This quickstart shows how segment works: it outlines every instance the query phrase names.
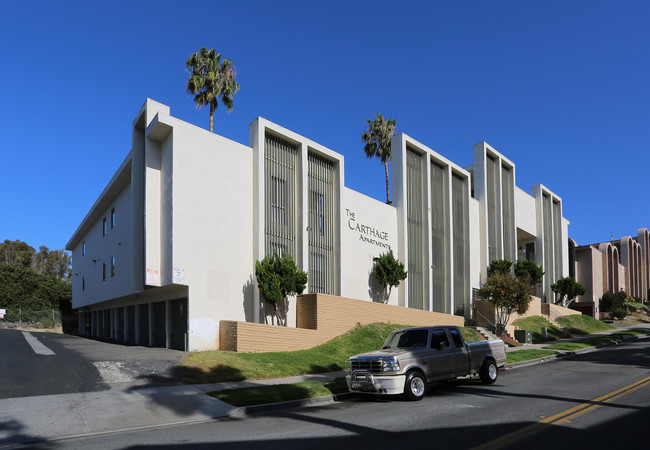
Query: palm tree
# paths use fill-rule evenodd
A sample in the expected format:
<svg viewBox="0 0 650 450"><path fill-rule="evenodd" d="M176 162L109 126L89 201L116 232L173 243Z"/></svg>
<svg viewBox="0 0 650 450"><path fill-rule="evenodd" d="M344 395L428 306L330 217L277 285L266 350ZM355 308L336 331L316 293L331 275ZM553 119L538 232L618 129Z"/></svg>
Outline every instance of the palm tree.
<svg viewBox="0 0 650 450"><path fill-rule="evenodd" d="M186 63L186 68L190 74L187 84L187 91L189 95L195 95L194 100L197 108L201 108L207 104L210 108L210 119L209 126L211 133L213 130L213 114L217 108L219 99L228 108L228 112L232 112L234 95L239 89L239 85L236 81L236 70L231 61L226 59L221 62L221 54L212 49L201 48L198 52L191 54Z"/></svg>
<svg viewBox="0 0 650 450"><path fill-rule="evenodd" d="M391 137L395 134L396 122L393 118L385 120L382 114L377 114L375 120L367 120L367 126L366 131L361 135L362 140L365 144L364 150L368 158L376 157L380 158L385 167L387 203L391 204L390 197L389 182L388 163L391 159Z"/></svg>

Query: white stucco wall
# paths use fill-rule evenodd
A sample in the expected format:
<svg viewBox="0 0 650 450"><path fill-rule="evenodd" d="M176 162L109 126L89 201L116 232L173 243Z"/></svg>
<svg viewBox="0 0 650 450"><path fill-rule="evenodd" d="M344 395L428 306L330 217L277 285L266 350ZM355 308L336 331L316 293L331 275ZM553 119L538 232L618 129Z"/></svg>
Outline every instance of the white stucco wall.
<svg viewBox="0 0 650 450"><path fill-rule="evenodd" d="M515 202L515 209L516 213L515 215L516 227L534 236L535 236L537 232L536 211L535 198L530 195L518 187L515 186L514 198Z"/></svg>
<svg viewBox="0 0 650 450"><path fill-rule="evenodd" d="M131 190L130 179L130 161L127 159L87 217L83 229L76 234L72 250L73 266L72 286L73 290L73 309L118 297L124 296L134 292L132 277L133 271L131 213ZM115 275L111 277L111 268L112 256L116 261ZM115 208L115 226L111 229L111 212ZM106 264L106 280L103 280L103 264ZM106 236L103 235L103 222L106 218ZM82 248L85 241L86 254L82 255ZM85 290L82 285L85 278Z"/></svg>
<svg viewBox="0 0 650 450"><path fill-rule="evenodd" d="M347 188L344 188L342 202L341 247L342 262L342 295L346 297L374 301L380 301L381 289L374 280L372 273L374 266L373 258L392 249L397 259L397 212L396 208ZM398 289L393 289L389 300L389 304L397 304Z"/></svg>
<svg viewBox="0 0 650 450"><path fill-rule="evenodd" d="M479 201L471 197L469 203L470 229L469 239L470 241L470 281L472 289L479 289L483 280L481 273L481 260L479 256L481 251L480 218L480 205Z"/></svg>
<svg viewBox="0 0 650 450"><path fill-rule="evenodd" d="M252 309L254 266L252 240L253 185L252 180L252 149L169 116L160 116L158 120L172 129L160 141L163 188L161 192L161 270L160 277L162 285L177 284L189 286L189 320L188 329L190 350L215 349L219 320L252 320Z"/></svg>

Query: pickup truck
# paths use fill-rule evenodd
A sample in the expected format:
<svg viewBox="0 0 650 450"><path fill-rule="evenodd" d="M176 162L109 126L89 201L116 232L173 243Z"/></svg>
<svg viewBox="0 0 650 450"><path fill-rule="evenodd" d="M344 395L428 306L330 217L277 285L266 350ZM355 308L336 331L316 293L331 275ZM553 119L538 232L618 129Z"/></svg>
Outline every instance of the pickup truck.
<svg viewBox="0 0 650 450"><path fill-rule="evenodd" d="M421 400L426 394L429 383L477 374L483 383L491 384L496 381L499 368L504 366L506 361L505 344L500 340L465 342L457 326L435 326L410 328L393 331L386 340L381 350L357 355L350 357L346 380L350 391L383 395L392 395L403 394L410 400Z"/></svg>

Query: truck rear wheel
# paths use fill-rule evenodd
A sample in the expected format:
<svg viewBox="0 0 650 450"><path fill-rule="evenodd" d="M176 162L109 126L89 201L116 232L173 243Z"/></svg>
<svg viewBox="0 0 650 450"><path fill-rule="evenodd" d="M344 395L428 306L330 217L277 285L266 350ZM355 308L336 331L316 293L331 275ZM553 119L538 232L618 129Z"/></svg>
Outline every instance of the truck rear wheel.
<svg viewBox="0 0 650 450"><path fill-rule="evenodd" d="M405 387L404 392L405 397L409 400L415 401L420 400L426 395L427 389L427 383L423 375L419 372L415 371L407 372Z"/></svg>
<svg viewBox="0 0 650 450"><path fill-rule="evenodd" d="M485 384L493 384L497 380L498 372L498 368L493 360L489 360L484 362L479 373L481 381Z"/></svg>

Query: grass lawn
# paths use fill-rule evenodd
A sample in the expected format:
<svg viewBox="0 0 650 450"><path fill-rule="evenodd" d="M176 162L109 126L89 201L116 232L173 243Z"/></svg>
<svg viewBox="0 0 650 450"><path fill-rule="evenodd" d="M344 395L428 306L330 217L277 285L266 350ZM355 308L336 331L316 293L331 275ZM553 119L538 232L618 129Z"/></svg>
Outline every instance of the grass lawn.
<svg viewBox="0 0 650 450"><path fill-rule="evenodd" d="M606 344L609 343L614 342L628 338L637 336L648 333L646 330L630 330L614 333L609 335L592 337L593 338L582 339L577 341L571 342L552 344L544 347L545 349L562 350L569 351Z"/></svg>
<svg viewBox="0 0 650 450"><path fill-rule="evenodd" d="M513 322L513 324L524 330L530 330L533 334L533 343L539 343L566 338L563 330L549 322L545 316L531 316ZM577 314L558 318L557 321L563 327L567 328L570 335L584 335L616 328L609 324L604 323L589 316ZM542 338L541 331L541 327L547 327L547 338Z"/></svg>
<svg viewBox="0 0 650 450"><path fill-rule="evenodd" d="M609 324L600 321L586 315L570 315L568 316L561 317L556 320L564 327L569 328L569 332L574 335L587 334L614 329L615 327Z"/></svg>
<svg viewBox="0 0 650 450"><path fill-rule="evenodd" d="M238 407L253 405L257 405L310 398L326 396L341 393L348 392L347 384L344 378L338 378L330 382L312 381L282 385L265 386L210 392L208 395Z"/></svg>
<svg viewBox="0 0 650 450"><path fill-rule="evenodd" d="M219 351L193 352L183 362L183 381L188 384L211 383L226 381L239 381L249 379L273 378L305 374L329 372L346 369L348 356L380 349L389 333L393 330L408 327L404 325L377 323L364 326L358 326L346 333L312 349L288 352L246 353ZM461 332L466 340L479 340L480 336L475 330L461 327Z"/></svg>
<svg viewBox="0 0 650 450"><path fill-rule="evenodd" d="M561 339L565 337L563 331L563 330L552 324L543 316L531 316L514 321L513 324L523 330L527 330L532 331L532 335L533 343L541 343L553 340ZM542 327L547 327L547 338L543 338L541 332Z"/></svg>
<svg viewBox="0 0 650 450"><path fill-rule="evenodd" d="M515 363L545 357L554 355L558 353L558 352L552 350L536 349L528 349L526 350L520 350L508 352L506 355L507 357L507 363Z"/></svg>

